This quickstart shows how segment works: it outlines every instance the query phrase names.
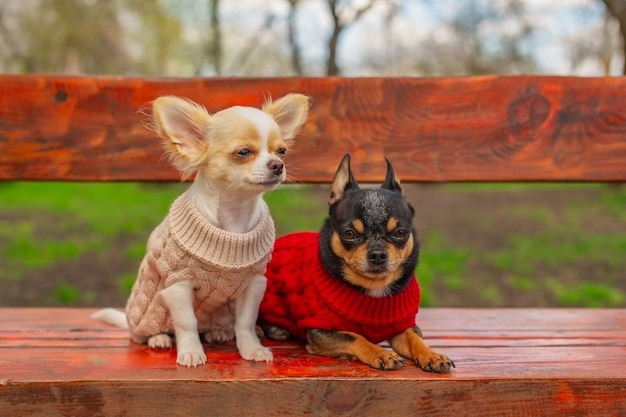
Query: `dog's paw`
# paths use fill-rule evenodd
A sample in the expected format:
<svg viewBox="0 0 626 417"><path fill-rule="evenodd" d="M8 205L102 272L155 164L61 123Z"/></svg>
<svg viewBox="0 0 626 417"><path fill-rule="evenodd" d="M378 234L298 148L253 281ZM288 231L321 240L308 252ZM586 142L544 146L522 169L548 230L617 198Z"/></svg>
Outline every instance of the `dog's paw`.
<svg viewBox="0 0 626 417"><path fill-rule="evenodd" d="M179 351L177 355L177 363L180 365L190 367L194 367L205 364L208 360L204 351L182 351L184 352Z"/></svg>
<svg viewBox="0 0 626 417"><path fill-rule="evenodd" d="M372 354L360 359L367 364L377 369L384 370L393 370L401 368L406 362L406 359L394 351L390 351L383 348L381 348L375 352L372 352Z"/></svg>
<svg viewBox="0 0 626 417"><path fill-rule="evenodd" d="M207 343L222 343L230 341L234 339L235 335L234 330L230 329L215 329L207 332L202 335Z"/></svg>
<svg viewBox="0 0 626 417"><path fill-rule="evenodd" d="M419 358L415 359L415 364L419 367L425 371L429 372L440 373L447 373L451 372L452 368L455 368L455 363L445 355L437 353L438 352L431 351L429 355L423 358Z"/></svg>
<svg viewBox="0 0 626 417"><path fill-rule="evenodd" d="M172 340L170 336L166 334L159 334L152 336L148 339L147 343L150 348L157 349L168 349L172 347Z"/></svg>
<svg viewBox="0 0 626 417"><path fill-rule="evenodd" d="M239 347L239 352L243 359L248 360L260 362L260 361L271 362L273 361L273 355L271 349L260 345L258 346L253 346Z"/></svg>
<svg viewBox="0 0 626 417"><path fill-rule="evenodd" d="M278 326L270 325L264 328L268 338L272 340L279 341L284 341L288 340L291 336L290 332Z"/></svg>

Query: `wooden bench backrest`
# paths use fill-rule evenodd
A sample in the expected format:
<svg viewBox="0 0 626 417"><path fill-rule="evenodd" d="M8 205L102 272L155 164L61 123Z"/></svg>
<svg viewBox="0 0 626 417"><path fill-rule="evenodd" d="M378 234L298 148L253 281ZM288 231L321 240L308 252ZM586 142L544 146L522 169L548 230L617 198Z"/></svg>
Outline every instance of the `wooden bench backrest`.
<svg viewBox="0 0 626 417"><path fill-rule="evenodd" d="M499 76L437 78L311 78L223 79L214 78L162 79L33 75L0 75L0 180L159 181L179 181L180 175L162 158L163 153L156 135L143 127L140 110L157 96L171 94L186 97L204 105L211 113L232 105L260 106L267 96L277 98L292 91L311 95L312 105L309 120L289 158L290 176L298 182L329 182L344 152L353 153L355 174L361 182L380 182L384 173L383 155L391 159L402 181L626 181L626 77L606 78Z"/></svg>

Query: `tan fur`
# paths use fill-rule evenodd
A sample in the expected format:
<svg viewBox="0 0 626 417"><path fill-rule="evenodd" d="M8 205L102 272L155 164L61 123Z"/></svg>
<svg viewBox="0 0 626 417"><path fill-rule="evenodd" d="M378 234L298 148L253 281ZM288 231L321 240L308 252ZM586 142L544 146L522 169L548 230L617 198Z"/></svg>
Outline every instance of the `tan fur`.
<svg viewBox="0 0 626 417"><path fill-rule="evenodd" d="M356 232L357 231L359 234L363 234L365 230L365 227L363 223L360 219L357 219L352 222L352 226Z"/></svg>
<svg viewBox="0 0 626 417"><path fill-rule="evenodd" d="M331 205L342 198L345 189L345 185L349 183L349 166L350 160L344 158L341 163L336 173L333 181L331 185L331 191L328 203Z"/></svg>
<svg viewBox="0 0 626 417"><path fill-rule="evenodd" d="M377 369L396 369L400 367L405 363L405 359L397 353L371 343L362 336L356 333L344 331L339 332L315 333L310 333L308 338L307 351L312 354L320 355L338 358L356 359Z"/></svg>
<svg viewBox="0 0 626 417"><path fill-rule="evenodd" d="M206 142L205 138L208 130L209 115L205 108L189 100L173 96L164 96L156 99L153 103L153 115L154 121L149 125L154 126L157 133L162 139L163 146L173 165L181 171L184 179L189 177L193 172L206 158Z"/></svg>
<svg viewBox="0 0 626 417"><path fill-rule="evenodd" d="M262 110L270 115L277 123L280 129L280 133L283 138L290 139L298 132L306 119L310 102L308 97L300 94L287 94L287 95L275 101L268 100L263 106Z"/></svg>
<svg viewBox="0 0 626 417"><path fill-rule="evenodd" d="M337 232L334 232L331 239L331 248L345 263L344 274L344 278L354 285L376 292L387 287L398 279L402 274L400 267L413 249L414 245L414 239L412 235L406 244L403 248L399 248L392 244L388 243L386 247L389 255L388 267L386 273L372 274L367 272L367 249L365 245L360 245L351 251L345 249Z"/></svg>
<svg viewBox="0 0 626 417"><path fill-rule="evenodd" d="M422 338L419 327L407 329L390 340L392 351L370 342L359 334L346 331L327 331L312 329L307 332L308 345L307 349L310 353L334 357L342 357L355 358L377 369L398 369L405 363L405 358L414 361L416 365L426 371L442 373L451 371L455 364L449 358L430 349ZM366 290L373 296L393 296L386 293L384 290L403 276L402 266L410 256L415 246L415 237L412 233L402 249L387 241L386 246L387 255L386 271L374 274L368 271L368 253L367 244L363 243L350 250L345 248L337 231L332 232L330 245L331 249L343 262L342 277L350 283ZM329 206L342 199L348 184L356 185L356 181L351 180L350 155L346 154L339 165L332 184ZM384 226L388 233L393 233L398 227L398 219L391 217ZM352 220L352 228L360 234L365 234L365 225L361 219ZM387 161L387 182L392 175L399 188L399 181L393 172L391 164Z"/></svg>
<svg viewBox="0 0 626 417"><path fill-rule="evenodd" d="M419 328L408 329L389 341L393 349L405 358L409 358L415 362L415 364L423 369L435 372L449 372L453 364L447 356L436 352L430 348L418 333Z"/></svg>
<svg viewBox="0 0 626 417"><path fill-rule="evenodd" d="M286 179L282 148L286 149L306 120L309 104L309 98L300 94L289 94L275 101L267 101L261 109L237 106L225 109L212 115L202 106L189 100L173 96L158 97L152 104L152 119L147 124L162 140L165 151L174 166L180 170L184 179L197 174L188 192L195 209L212 225L225 231L238 234L248 232L256 226L267 209L261 194L275 188ZM255 331L258 309L266 287L266 277L256 273L246 277L246 287L235 299L234 328L220 329L205 334L205 340L211 341L235 338L239 352L244 359L259 361L271 361L273 357L270 349L261 345ZM204 364L207 359L200 341L194 307L195 296L192 279L185 279L160 290L158 295L165 305L176 336L177 362L182 365L193 366ZM151 348L166 348L173 345L168 334L157 334L149 337L147 343ZM107 311L96 317L105 321L120 323L126 321Z"/></svg>
<svg viewBox="0 0 626 417"><path fill-rule="evenodd" d="M392 351L372 343L357 333L344 331L331 331L325 332L313 331L309 332L308 337L307 351L312 354L341 358L356 359L375 368L383 370L390 370L397 369L403 366L407 358L426 371L440 373L450 372L454 364L446 355L440 354L431 349L419 334L419 327L407 329L390 340Z"/></svg>

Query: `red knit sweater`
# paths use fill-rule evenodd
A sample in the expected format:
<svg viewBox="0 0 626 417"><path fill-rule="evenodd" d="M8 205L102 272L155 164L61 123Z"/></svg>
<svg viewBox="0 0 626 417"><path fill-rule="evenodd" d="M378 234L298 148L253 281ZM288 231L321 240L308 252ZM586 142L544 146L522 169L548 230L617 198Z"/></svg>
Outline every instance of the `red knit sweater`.
<svg viewBox="0 0 626 417"><path fill-rule="evenodd" d="M287 330L296 338L306 341L306 333L307 329L342 330L358 333L373 343L379 343L389 339L415 325L420 298L420 291L416 278L412 277L409 285L399 293L385 297L373 297L366 295L340 279L331 275L322 265L319 254L319 233L302 232L287 235L277 239L266 274L268 281L266 293L260 307L259 316L261 320L281 327Z"/></svg>

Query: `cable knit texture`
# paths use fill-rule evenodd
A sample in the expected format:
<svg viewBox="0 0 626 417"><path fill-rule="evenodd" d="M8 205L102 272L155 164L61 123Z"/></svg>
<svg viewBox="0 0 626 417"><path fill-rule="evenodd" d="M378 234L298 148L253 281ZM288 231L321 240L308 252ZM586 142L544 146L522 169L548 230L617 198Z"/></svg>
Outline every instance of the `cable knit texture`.
<svg viewBox="0 0 626 417"><path fill-rule="evenodd" d="M399 293L385 297L372 297L364 294L342 280L330 274L323 266L319 254L319 233L302 232L283 236L276 241L270 262L266 274L268 281L266 293L261 305L259 315L260 319L288 330L296 338L306 341L306 330L311 329L336 330L351 331L360 334L373 343L379 343L395 336L415 324L420 298L419 284L413 275L409 285Z"/></svg>
<svg viewBox="0 0 626 417"><path fill-rule="evenodd" d="M184 193L173 204L166 218L151 234L148 241L146 254L140 266L138 276L126 306L126 313L132 340L138 343L145 343L150 336L162 333L172 334L174 330L168 310L160 294L161 290L183 280L192 280L195 291L194 308L198 322L198 329L201 333L218 329L232 329L234 325L234 300L246 287L253 276L258 274L264 275L275 236L273 222L266 204L259 223L252 231L242 234L227 232L212 225L197 211L188 194Z"/></svg>

